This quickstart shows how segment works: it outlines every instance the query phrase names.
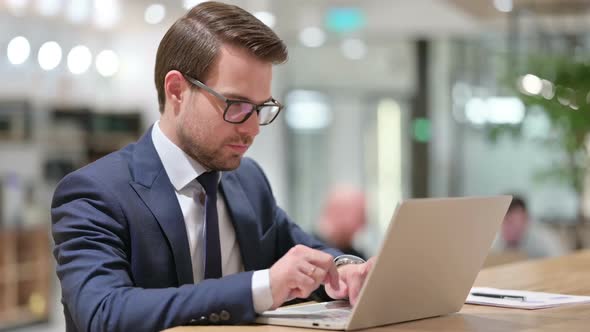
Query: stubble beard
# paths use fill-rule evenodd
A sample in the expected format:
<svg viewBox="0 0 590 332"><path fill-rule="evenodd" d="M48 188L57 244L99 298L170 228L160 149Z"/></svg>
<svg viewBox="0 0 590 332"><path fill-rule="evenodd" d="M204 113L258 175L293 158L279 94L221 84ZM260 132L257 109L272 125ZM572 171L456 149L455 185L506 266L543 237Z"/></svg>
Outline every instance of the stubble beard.
<svg viewBox="0 0 590 332"><path fill-rule="evenodd" d="M185 127L181 126L178 129L178 135L182 150L208 170L215 171L231 171L237 169L240 165L242 157L239 153L233 153L226 157L222 156L221 153L214 148L200 144L199 141L203 141L202 137L192 137ZM225 143L220 146L224 147Z"/></svg>

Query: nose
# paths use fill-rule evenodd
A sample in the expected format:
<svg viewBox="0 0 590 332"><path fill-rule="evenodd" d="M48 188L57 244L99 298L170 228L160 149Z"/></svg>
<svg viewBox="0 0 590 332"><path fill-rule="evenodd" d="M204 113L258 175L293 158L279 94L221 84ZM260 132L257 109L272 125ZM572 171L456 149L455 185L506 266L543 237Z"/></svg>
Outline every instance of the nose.
<svg viewBox="0 0 590 332"><path fill-rule="evenodd" d="M253 138L259 134L260 128L258 116L257 112L253 112L249 118L243 123L236 125L236 128L240 135L248 135L248 136Z"/></svg>

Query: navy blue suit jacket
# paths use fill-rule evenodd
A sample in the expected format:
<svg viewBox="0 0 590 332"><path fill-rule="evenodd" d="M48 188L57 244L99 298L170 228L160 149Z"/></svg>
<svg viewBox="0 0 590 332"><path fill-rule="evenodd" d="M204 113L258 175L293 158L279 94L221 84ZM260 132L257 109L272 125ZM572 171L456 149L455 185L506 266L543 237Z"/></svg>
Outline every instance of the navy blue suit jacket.
<svg viewBox="0 0 590 332"><path fill-rule="evenodd" d="M54 255L57 262L57 272L62 288L62 300L68 331L153 331L196 322L199 318L226 311L231 315L227 323L233 324L252 321L256 315L253 307L251 285L252 271L268 268L296 244L303 244L338 256L339 252L328 248L304 232L277 206L265 175L254 161L244 157L238 170L223 173L220 184L231 218L239 245L245 272L194 284L187 236L183 216L172 185L155 150L150 130L136 143L128 146L66 176L58 185L52 203L52 230L55 243Z"/></svg>

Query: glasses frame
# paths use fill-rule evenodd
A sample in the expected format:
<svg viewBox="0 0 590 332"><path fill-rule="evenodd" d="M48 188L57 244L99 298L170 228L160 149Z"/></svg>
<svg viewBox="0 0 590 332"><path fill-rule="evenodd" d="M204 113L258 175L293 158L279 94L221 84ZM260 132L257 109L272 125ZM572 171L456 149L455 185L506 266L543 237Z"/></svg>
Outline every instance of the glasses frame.
<svg viewBox="0 0 590 332"><path fill-rule="evenodd" d="M192 84L196 86L205 90L222 101L226 104L223 115L223 120L229 123L236 124L240 124L246 122L256 110L258 116L262 107L269 106L275 106L279 109L271 120L265 123L258 123L262 126L267 125L273 122L284 107L282 104L273 98L268 101L261 104L256 104L249 101L236 99L230 99L217 92L206 85L202 82L190 76L183 74L184 78ZM238 121L231 121L226 118L228 112L231 105L236 104L244 104L244 103L252 106L250 112L246 114L242 120Z"/></svg>

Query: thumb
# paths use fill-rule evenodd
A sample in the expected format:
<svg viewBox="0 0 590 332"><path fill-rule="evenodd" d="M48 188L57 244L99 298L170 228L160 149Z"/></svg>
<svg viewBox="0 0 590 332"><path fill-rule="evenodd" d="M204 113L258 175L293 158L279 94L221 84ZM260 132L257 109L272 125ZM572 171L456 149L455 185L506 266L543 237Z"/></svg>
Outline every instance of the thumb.
<svg viewBox="0 0 590 332"><path fill-rule="evenodd" d="M326 283L325 288L327 295L334 299L345 299L348 295L348 289L347 285L343 283L344 284L341 284L338 290L334 290L330 285L331 284L327 284Z"/></svg>

